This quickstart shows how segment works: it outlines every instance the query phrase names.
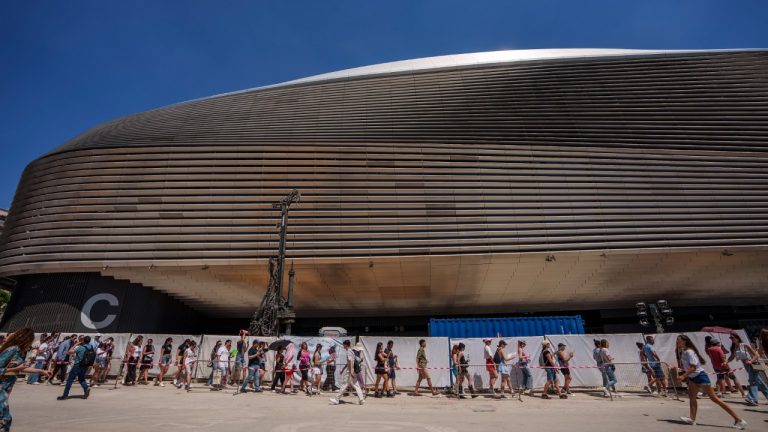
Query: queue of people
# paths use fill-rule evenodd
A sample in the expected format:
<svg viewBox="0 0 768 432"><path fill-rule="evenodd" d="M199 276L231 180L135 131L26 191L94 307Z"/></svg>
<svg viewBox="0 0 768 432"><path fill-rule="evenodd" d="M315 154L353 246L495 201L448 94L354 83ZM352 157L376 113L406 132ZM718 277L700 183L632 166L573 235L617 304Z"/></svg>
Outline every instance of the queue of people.
<svg viewBox="0 0 768 432"><path fill-rule="evenodd" d="M122 383L127 386L138 384L164 386L172 365L176 367L172 380L174 387L190 390L200 362L207 362L211 370L207 384L215 391L233 386L239 393L260 392L267 372L267 354L270 349L275 350L274 370L271 375L271 390L277 393L305 393L313 396L324 391L336 393L329 403L338 404L343 396L354 394L362 405L366 397L364 346L360 342L353 346L348 339L342 343L343 355L337 355L335 346L315 345L313 351L305 341L297 350L291 342L269 347L265 341L254 340L250 343L244 330L234 345L230 339L216 342L205 360L196 341L187 339L174 348L174 340L169 337L157 349L153 340L137 336L127 344L121 368L126 368ZM729 393L740 392L749 405L757 405L760 393L768 400L768 387L765 376L766 352L768 345L768 330L762 330L757 347L744 340L736 333L728 335L731 343L728 350L718 338L708 336L702 352L685 334L676 338L678 366L666 371L652 335L637 343L639 364L647 380L646 391L655 395L666 395L670 379L687 384L691 413L680 421L695 425L698 412L698 397L707 397L733 418L735 427L743 429L747 424L721 399ZM11 334L0 343L0 369L2 384L0 391L0 431L12 422L6 399L19 374L27 374L27 384L65 384L60 400L68 399L75 380L83 389L82 399L87 399L91 389L102 384L110 372L115 346L113 337L42 334L37 342L31 329L23 329ZM487 392L493 397L503 398L516 392L511 379L512 370L518 370L521 378L518 387L521 395L533 396L532 359L528 354L525 340L518 340L513 351L503 339L492 348L492 339L485 338L483 348L489 385ZM550 399L552 394L566 400L571 394L571 364L575 354L562 342L555 349L546 338L542 343L537 367L545 371L547 378L540 398ZM398 396L397 373L401 368L393 340L377 343L373 358L373 398ZM480 391L474 387L465 343L452 346L450 369L456 384L454 391L459 398L477 397ZM595 339L592 354L595 366L601 373L603 394L616 397L616 368L608 339ZM431 380L426 340L422 339L413 361L417 374L413 396L420 396L423 382L433 396L440 397ZM746 391L733 373L732 361L739 361L748 375ZM712 362L716 377L714 385L702 366L707 363L701 352ZM341 384L336 386L336 371L340 367ZM298 388L294 389L294 373L300 377ZM159 370L152 380L149 375L155 365ZM85 379L90 370L90 380Z"/></svg>

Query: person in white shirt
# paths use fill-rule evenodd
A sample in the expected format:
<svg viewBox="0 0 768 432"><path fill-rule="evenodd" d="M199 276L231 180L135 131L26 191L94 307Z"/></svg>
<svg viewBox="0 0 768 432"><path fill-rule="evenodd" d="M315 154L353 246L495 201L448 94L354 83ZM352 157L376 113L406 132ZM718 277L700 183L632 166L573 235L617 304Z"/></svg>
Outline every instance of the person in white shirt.
<svg viewBox="0 0 768 432"><path fill-rule="evenodd" d="M197 343L191 339L182 356L181 362L184 368L182 373L184 385L187 391L191 391L191 381L198 357L198 352ZM179 389L182 385L180 381L177 385Z"/></svg>
<svg viewBox="0 0 768 432"><path fill-rule="evenodd" d="M698 394L701 390L714 402L734 418L735 422L733 426L738 429L744 429L747 425L746 421L741 418L726 404L716 395L709 378L702 365L707 363L701 355L689 337L680 334L677 338L676 343L678 350L682 351L681 357L682 369L678 371L678 379L681 381L687 381L690 411L690 417L680 417L681 421L692 426L696 424Z"/></svg>
<svg viewBox="0 0 768 432"><path fill-rule="evenodd" d="M33 357L34 363L34 368L39 369L46 369L50 354L49 342L51 342L51 338L44 334L41 337L39 345L37 346ZM40 385L40 373L33 373L28 376L27 383L29 384L36 385Z"/></svg>
<svg viewBox="0 0 768 432"><path fill-rule="evenodd" d="M215 388L219 389L223 389L227 387L227 380L229 365L231 345L232 345L231 340L226 340L224 344L220 346L217 352L216 366L216 373L221 375L220 381L217 385L215 377L214 382Z"/></svg>
<svg viewBox="0 0 768 432"><path fill-rule="evenodd" d="M330 404L334 405L338 405L342 396L349 388L353 388L358 398L358 404L363 406L364 402L363 392L358 382L357 375L362 372L361 366L359 362L355 361L355 356L351 348L351 342L348 340L343 340L343 348L346 361L341 371L342 379L342 384L336 397L330 399Z"/></svg>
<svg viewBox="0 0 768 432"><path fill-rule="evenodd" d="M490 338L484 338L483 341L485 345L484 350L484 356L486 365L486 369L489 374L489 387L491 395L495 395L495 383L498 377L496 366L493 359L494 355L494 351L491 347L492 339Z"/></svg>

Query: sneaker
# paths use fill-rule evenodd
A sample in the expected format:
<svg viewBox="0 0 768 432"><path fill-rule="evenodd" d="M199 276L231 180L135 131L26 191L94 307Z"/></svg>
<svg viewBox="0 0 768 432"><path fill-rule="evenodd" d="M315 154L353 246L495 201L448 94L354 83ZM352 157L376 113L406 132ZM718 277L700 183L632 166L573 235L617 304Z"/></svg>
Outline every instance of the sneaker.
<svg viewBox="0 0 768 432"><path fill-rule="evenodd" d="M544 399L550 399L549 394L548 396L545 392L544 394L542 394L541 398Z"/></svg>
<svg viewBox="0 0 768 432"><path fill-rule="evenodd" d="M569 397L565 394L562 394L558 397L561 399L566 399Z"/></svg>
<svg viewBox="0 0 768 432"><path fill-rule="evenodd" d="M329 401L331 405L337 405L339 404L339 400L335 398L330 398Z"/></svg>
<svg viewBox="0 0 768 432"><path fill-rule="evenodd" d="M89 396L91 389L92 388L86 388L84 391L84 399L87 399Z"/></svg>
<svg viewBox="0 0 768 432"><path fill-rule="evenodd" d="M748 406L757 406L758 404L758 402L749 399L745 399L746 402Z"/></svg>
<svg viewBox="0 0 768 432"><path fill-rule="evenodd" d="M568 396L572 396L575 394L570 391L567 391L565 394Z"/></svg>
<svg viewBox="0 0 768 432"><path fill-rule="evenodd" d="M68 396L61 396L57 397L57 400L64 400L68 399Z"/></svg>
<svg viewBox="0 0 768 432"><path fill-rule="evenodd" d="M646 386L643 387L643 390L650 394L652 394L652 391L650 387L646 385Z"/></svg>
<svg viewBox="0 0 768 432"><path fill-rule="evenodd" d="M358 405L364 405L364 401L365 400L362 399L358 400Z"/></svg>
<svg viewBox="0 0 768 432"><path fill-rule="evenodd" d="M34 382L29 384L33 385L39 385L42 383L38 382Z"/></svg>
<svg viewBox="0 0 768 432"><path fill-rule="evenodd" d="M746 428L747 424L747 422L746 421L742 419L734 423L733 427L737 429L742 430Z"/></svg>
<svg viewBox="0 0 768 432"><path fill-rule="evenodd" d="M165 384L161 382L159 384L160 387L165 387Z"/></svg>
<svg viewBox="0 0 768 432"><path fill-rule="evenodd" d="M604 388L603 391L603 396L606 397L610 397L611 395L610 396L610 391L606 388Z"/></svg>
<svg viewBox="0 0 768 432"><path fill-rule="evenodd" d="M688 417L680 417L680 420L684 423L688 425L696 425L696 422L690 418Z"/></svg>

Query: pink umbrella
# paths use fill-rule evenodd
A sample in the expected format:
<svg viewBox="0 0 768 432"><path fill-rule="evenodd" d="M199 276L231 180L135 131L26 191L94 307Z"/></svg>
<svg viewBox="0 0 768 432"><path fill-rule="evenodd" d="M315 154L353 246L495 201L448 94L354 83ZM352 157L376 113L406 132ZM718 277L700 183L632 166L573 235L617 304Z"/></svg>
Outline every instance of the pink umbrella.
<svg viewBox="0 0 768 432"><path fill-rule="evenodd" d="M705 327L701 329L701 332L715 333L720 334L731 334L735 333L735 330L729 328L717 326L708 326L710 327Z"/></svg>

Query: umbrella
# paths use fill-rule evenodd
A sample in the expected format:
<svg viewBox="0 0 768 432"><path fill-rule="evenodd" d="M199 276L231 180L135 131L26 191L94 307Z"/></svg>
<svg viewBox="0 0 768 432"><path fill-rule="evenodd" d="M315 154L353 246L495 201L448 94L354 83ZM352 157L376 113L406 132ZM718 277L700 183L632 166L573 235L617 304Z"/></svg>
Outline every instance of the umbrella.
<svg viewBox="0 0 768 432"><path fill-rule="evenodd" d="M282 339L284 340L278 340L271 343L268 347L269 350L272 350L277 351L286 347L291 344L292 344L292 341Z"/></svg>
<svg viewBox="0 0 768 432"><path fill-rule="evenodd" d="M731 334L735 333L735 330L729 328L717 326L711 326L709 327L705 327L700 330L703 332L722 334Z"/></svg>

